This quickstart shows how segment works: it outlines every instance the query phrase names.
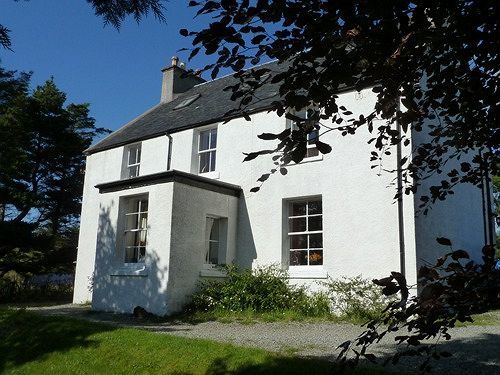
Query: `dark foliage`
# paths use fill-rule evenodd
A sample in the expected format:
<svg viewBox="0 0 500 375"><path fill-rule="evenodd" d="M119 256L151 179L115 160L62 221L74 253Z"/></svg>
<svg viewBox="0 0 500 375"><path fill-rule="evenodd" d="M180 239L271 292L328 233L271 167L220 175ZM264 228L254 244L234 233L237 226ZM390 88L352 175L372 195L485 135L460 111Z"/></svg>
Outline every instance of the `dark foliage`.
<svg viewBox="0 0 500 375"><path fill-rule="evenodd" d="M451 353L440 351L439 340L449 340L451 336L449 330L458 322L473 322L472 315L500 308L500 272L495 270L494 246L485 246L483 250L483 264L478 264L470 260L467 252L461 249L450 252L438 259L435 265L421 267L418 274L418 296L410 297L410 287L401 273L394 272L388 277L372 281L383 288L383 293L387 296L400 296L397 300L389 303L382 316L367 323L365 331L353 341L347 341L339 346L340 352L337 360L346 365L356 366L361 357L376 363L378 358L368 351L371 345L378 342L387 334L393 332L402 332L394 338L397 345L402 347L400 351L386 359L385 363L397 363L402 356L420 356L424 357L419 370L427 373L431 368L430 360L451 357ZM451 246L449 239L437 238L439 243ZM428 340L436 340L429 344Z"/></svg>
<svg viewBox="0 0 500 375"><path fill-rule="evenodd" d="M423 179L431 175L442 175L441 181L422 196L422 208L453 193L455 185L463 182L482 185L486 170L497 172L499 129L498 105L500 98L498 69L500 65L498 21L500 17L497 0L458 0L451 7L449 1L385 1L382 7L378 1L211 0L207 1L190 1L190 6L197 8L197 15L210 15L212 22L200 31L180 30L181 35L192 37L191 58L202 51L214 56L213 63L205 67L215 77L221 68L229 68L235 71L241 83L231 88L242 112L258 99L259 87L270 82L279 84L280 97L273 105L279 115L285 114L289 108L301 109L312 106L323 109L312 121L301 121L300 131L276 136L280 143L272 149L249 154L247 160L262 154L278 153L272 173L302 159L305 153L303 132L309 132L318 125L321 132L336 130L343 135L353 135L361 128L367 128L372 135L374 150L370 156L374 168L380 167L382 159L393 152L392 146L399 144L409 146L412 132L424 132L429 137L402 160L404 185L398 194L415 192ZM350 110L337 104L337 92L344 87L364 88L372 87L378 98L375 109L355 118ZM255 65L270 58L289 65L284 72L273 72L263 66L244 71L248 63ZM459 168L445 166L450 160L458 161ZM319 152L329 152L329 147L319 144Z"/></svg>
<svg viewBox="0 0 500 375"><path fill-rule="evenodd" d="M77 229L83 183L85 160L83 152L91 143L94 137L107 131L95 127L93 118L89 116L88 104L65 104L66 95L58 89L51 79L31 93L28 90L30 74L20 74L0 68L0 275L12 270L25 274L45 272L73 272L73 263L76 257Z"/></svg>

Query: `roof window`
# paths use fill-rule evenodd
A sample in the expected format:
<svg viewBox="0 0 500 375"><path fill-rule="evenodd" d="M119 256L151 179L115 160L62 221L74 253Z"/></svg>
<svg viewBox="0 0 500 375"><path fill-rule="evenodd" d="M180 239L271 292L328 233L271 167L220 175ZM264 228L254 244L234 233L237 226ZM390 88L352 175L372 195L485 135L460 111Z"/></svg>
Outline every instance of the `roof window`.
<svg viewBox="0 0 500 375"><path fill-rule="evenodd" d="M198 98L202 95L198 93L183 100L178 104L174 107L174 110L180 109L188 106L198 99Z"/></svg>

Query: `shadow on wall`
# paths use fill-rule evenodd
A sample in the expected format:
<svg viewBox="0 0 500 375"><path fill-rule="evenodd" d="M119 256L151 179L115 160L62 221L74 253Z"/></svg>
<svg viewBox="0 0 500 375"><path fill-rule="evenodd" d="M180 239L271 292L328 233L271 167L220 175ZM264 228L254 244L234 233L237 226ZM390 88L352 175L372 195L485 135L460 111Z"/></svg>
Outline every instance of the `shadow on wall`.
<svg viewBox="0 0 500 375"><path fill-rule="evenodd" d="M247 206L245 197L243 196L239 199L238 208L239 212L238 216L237 237L235 263L242 268L251 268L253 263L257 258L256 248Z"/></svg>
<svg viewBox="0 0 500 375"><path fill-rule="evenodd" d="M112 202L110 206L100 208L94 272L92 283L92 308L96 310L126 313L132 313L135 306L140 306L157 315L166 315L166 293L167 271L166 267L160 268L161 248L159 253L154 249L147 247L145 264L133 264L125 266L120 236L122 232L118 228L117 218L121 213L116 214L116 208Z"/></svg>

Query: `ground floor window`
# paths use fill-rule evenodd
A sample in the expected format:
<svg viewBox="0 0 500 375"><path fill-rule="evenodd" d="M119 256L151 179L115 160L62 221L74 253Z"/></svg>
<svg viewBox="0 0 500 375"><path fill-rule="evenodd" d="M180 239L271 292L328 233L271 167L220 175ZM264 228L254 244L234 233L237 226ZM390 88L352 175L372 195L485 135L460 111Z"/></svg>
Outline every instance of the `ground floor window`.
<svg viewBox="0 0 500 375"><path fill-rule="evenodd" d="M135 197L133 198L128 198L124 201L125 209L125 227L124 234L125 238L124 245L124 263L141 263L145 260L148 226L147 228L148 214L148 201L147 197Z"/></svg>
<svg viewBox="0 0 500 375"><path fill-rule="evenodd" d="M225 264L226 258L227 227L227 218L206 217L206 237L205 256L204 263L211 266Z"/></svg>
<svg viewBox="0 0 500 375"><path fill-rule="evenodd" d="M323 238L322 215L322 203L321 198L293 201L288 204L288 229L289 251L289 262L290 266L311 266L323 264Z"/></svg>

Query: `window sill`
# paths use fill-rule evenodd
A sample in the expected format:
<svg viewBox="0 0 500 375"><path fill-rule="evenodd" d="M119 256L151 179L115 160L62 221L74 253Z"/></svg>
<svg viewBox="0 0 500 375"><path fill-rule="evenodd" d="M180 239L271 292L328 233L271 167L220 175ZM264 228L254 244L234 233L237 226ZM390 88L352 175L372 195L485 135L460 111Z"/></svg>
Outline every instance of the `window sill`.
<svg viewBox="0 0 500 375"><path fill-rule="evenodd" d="M220 177L220 173L216 171L212 171L214 172L199 173L199 176L208 178L213 179L219 179Z"/></svg>
<svg viewBox="0 0 500 375"><path fill-rule="evenodd" d="M301 162L297 163L293 163L293 162L287 165L287 167L290 166L305 164L310 162L314 162L323 160L323 154L319 154L319 155L311 157L304 158Z"/></svg>
<svg viewBox="0 0 500 375"><path fill-rule="evenodd" d="M322 266L290 266L288 270L289 279L328 279L328 274Z"/></svg>
<svg viewBox="0 0 500 375"><path fill-rule="evenodd" d="M122 267L118 268L114 270L110 273L110 276L129 276L144 277L148 276L148 273L144 264L131 264L127 265L127 264Z"/></svg>
<svg viewBox="0 0 500 375"><path fill-rule="evenodd" d="M204 277L208 277L223 278L227 277L227 274L225 270L216 267L204 266L206 267L201 270L200 271L200 276Z"/></svg>

